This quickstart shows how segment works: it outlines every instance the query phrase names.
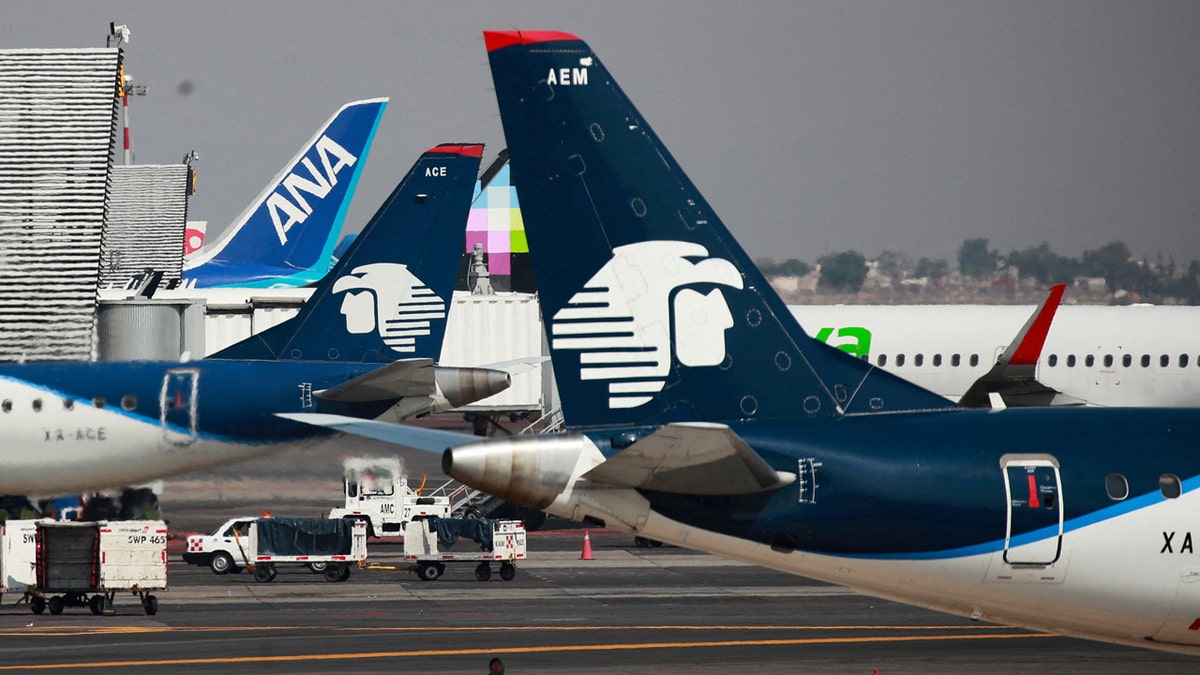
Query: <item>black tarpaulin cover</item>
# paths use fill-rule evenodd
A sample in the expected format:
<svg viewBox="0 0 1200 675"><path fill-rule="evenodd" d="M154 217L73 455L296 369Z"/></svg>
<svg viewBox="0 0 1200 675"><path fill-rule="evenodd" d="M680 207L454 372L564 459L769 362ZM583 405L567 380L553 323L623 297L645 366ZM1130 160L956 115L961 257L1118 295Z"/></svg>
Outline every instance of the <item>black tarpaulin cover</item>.
<svg viewBox="0 0 1200 675"><path fill-rule="evenodd" d="M480 544L484 550L492 550L492 537L495 520L486 518L472 519L442 518L435 517L430 519L430 528L437 531L439 540L447 547L452 546L456 543L459 537L467 537Z"/></svg>
<svg viewBox="0 0 1200 675"><path fill-rule="evenodd" d="M261 518L256 521L258 533L258 551L259 555L284 556L312 556L347 555L351 554L352 538L352 522L346 519L294 518Z"/></svg>

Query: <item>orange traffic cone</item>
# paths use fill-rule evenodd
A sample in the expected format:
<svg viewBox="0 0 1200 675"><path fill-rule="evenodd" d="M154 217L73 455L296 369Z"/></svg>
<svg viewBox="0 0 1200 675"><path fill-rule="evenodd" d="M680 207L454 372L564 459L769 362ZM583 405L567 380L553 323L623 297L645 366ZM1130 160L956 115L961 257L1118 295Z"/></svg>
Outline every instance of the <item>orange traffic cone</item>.
<svg viewBox="0 0 1200 675"><path fill-rule="evenodd" d="M585 536L583 542L581 557L580 560L594 560L590 539L590 537L587 530L585 530Z"/></svg>

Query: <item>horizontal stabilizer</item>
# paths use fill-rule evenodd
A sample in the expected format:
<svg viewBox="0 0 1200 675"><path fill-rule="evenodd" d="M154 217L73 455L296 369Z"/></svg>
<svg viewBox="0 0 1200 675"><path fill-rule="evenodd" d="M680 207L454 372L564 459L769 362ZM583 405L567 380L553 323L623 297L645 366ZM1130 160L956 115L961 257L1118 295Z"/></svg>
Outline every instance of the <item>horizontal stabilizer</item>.
<svg viewBox="0 0 1200 675"><path fill-rule="evenodd" d="M585 474L587 479L630 487L664 492L699 495L733 495L763 492L783 487L796 479L796 474L774 470L726 425L707 423L679 423L665 426L653 434L638 441L615 456Z"/></svg>
<svg viewBox="0 0 1200 675"><path fill-rule="evenodd" d="M362 419L339 415L316 413L277 413L277 417L337 431L344 433L391 443L418 450L436 453L441 453L449 447L480 441L478 436L448 431Z"/></svg>
<svg viewBox="0 0 1200 675"><path fill-rule="evenodd" d="M317 392L314 395L323 400L350 403L356 403L422 396L432 396L435 392L434 361L428 358L399 360L355 378L335 387Z"/></svg>

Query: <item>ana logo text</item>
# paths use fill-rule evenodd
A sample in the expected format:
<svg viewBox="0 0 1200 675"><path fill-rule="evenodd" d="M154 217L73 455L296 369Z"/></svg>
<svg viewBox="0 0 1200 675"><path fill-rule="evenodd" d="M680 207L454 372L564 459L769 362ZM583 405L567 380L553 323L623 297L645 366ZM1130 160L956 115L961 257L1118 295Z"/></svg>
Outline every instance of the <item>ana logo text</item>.
<svg viewBox="0 0 1200 675"><path fill-rule="evenodd" d="M707 249L699 244L677 241L649 241L615 248L611 258L553 318L552 335L554 349L580 350L580 379L608 381L609 408L633 408L649 402L663 387L672 363L670 350L674 334L675 358L685 367L717 366L726 358L725 332L734 323L721 288L711 288L704 292L683 286L720 286L743 289L742 278L734 265L725 259L708 258ZM695 263L686 258L704 258Z"/></svg>
<svg viewBox="0 0 1200 675"><path fill-rule="evenodd" d="M303 223L313 211L313 207L302 193L306 193L320 200L324 198L338 182L337 175L339 171L356 163L357 158L324 134L316 143L313 150L320 166L307 156L300 162L309 174L307 178L294 172L285 177L272 195L267 199L266 206L281 245L287 244L287 233L294 225Z"/></svg>
<svg viewBox="0 0 1200 675"><path fill-rule="evenodd" d="M431 321L446 319L446 303L408 270L406 265L394 263L374 263L357 267L348 274L336 280L332 289L333 293L347 292L341 307L341 313L345 316L347 333L356 334L376 332L388 348L401 353L410 353L416 350L416 338L431 335Z"/></svg>

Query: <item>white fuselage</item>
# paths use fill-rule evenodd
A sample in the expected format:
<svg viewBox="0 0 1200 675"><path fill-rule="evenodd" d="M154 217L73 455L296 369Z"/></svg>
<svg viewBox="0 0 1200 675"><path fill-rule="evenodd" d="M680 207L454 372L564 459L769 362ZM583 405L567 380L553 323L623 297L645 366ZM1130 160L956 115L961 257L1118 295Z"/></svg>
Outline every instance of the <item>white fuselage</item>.
<svg viewBox="0 0 1200 675"><path fill-rule="evenodd" d="M50 495L108 486L129 485L245 460L279 450L295 443L246 443L233 439L218 440L179 432L178 427L171 427L121 411L119 402L113 402L104 408L94 407L90 401L66 399L16 379L0 377L0 423L4 438L0 448L0 494Z"/></svg>
<svg viewBox="0 0 1200 675"><path fill-rule="evenodd" d="M1063 306L1058 309L1037 366L1037 379L1046 385L1094 405L1190 407L1200 405L1200 306ZM824 338L827 344L861 355L866 350L871 363L957 402L975 380L988 371L1032 314L1033 306L959 305L908 305L886 306L860 305L793 305L789 308L809 335Z"/></svg>

